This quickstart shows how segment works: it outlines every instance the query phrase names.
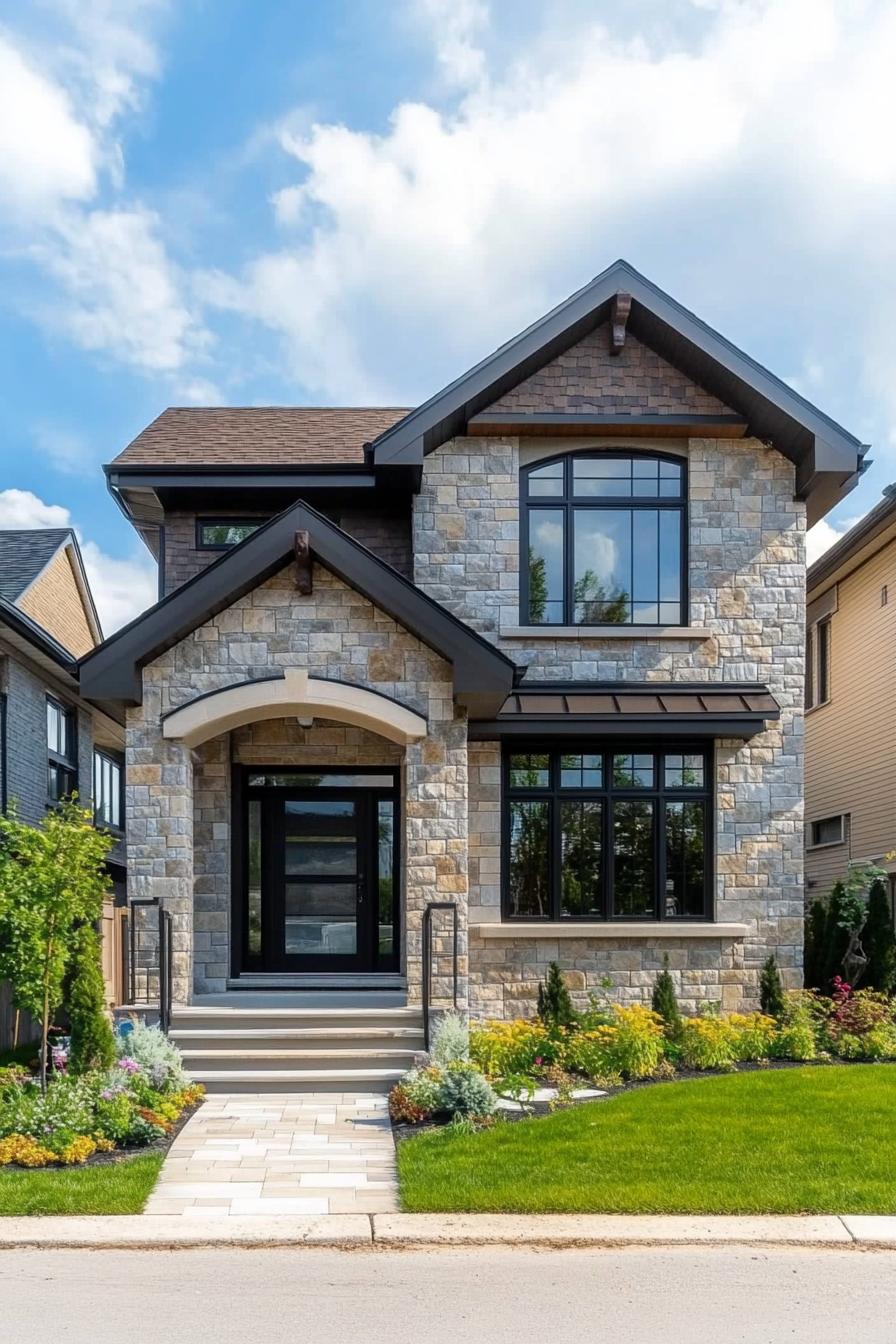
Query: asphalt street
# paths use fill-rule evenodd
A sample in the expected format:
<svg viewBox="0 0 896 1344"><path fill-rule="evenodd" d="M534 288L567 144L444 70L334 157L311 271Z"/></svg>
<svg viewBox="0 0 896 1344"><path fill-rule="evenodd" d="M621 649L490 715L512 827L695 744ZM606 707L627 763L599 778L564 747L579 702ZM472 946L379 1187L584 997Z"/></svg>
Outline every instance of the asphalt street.
<svg viewBox="0 0 896 1344"><path fill-rule="evenodd" d="M896 1338L896 1252L717 1248L550 1250L486 1248L423 1251L228 1249L161 1251L0 1251L0 1342L8 1344L233 1344L257 1341L261 1344L350 1344L356 1340L409 1344L458 1344L461 1340L509 1343L623 1340L628 1344L703 1344L716 1339L732 1344L816 1344L823 1339L862 1340L862 1344L892 1344Z"/></svg>

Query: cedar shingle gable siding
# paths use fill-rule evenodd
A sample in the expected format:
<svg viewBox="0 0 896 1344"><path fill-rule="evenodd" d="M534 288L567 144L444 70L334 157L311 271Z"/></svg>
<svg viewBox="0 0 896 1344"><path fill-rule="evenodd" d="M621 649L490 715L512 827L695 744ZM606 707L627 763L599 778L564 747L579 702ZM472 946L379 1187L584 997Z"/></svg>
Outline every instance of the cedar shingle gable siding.
<svg viewBox="0 0 896 1344"><path fill-rule="evenodd" d="M669 414L732 415L731 408L696 384L629 332L621 352L616 356L609 354L609 326L605 323L501 397L480 415L485 416L488 410L495 412L629 414L636 415Z"/></svg>
<svg viewBox="0 0 896 1344"><path fill-rule="evenodd" d="M331 408L282 407L192 408L168 408L134 439L114 461L113 465L158 467L183 465L234 466L289 466L364 463L364 445L407 414L402 408Z"/></svg>
<svg viewBox="0 0 896 1344"><path fill-rule="evenodd" d="M17 602L18 607L74 655L81 657L95 646L95 640L87 618L82 597L75 576L69 549L58 550L52 561Z"/></svg>

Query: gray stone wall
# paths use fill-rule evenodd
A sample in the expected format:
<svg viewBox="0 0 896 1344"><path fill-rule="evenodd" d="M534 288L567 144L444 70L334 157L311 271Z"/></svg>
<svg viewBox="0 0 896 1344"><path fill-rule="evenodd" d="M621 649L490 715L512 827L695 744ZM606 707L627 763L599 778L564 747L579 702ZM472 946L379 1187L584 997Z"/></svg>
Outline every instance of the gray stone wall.
<svg viewBox="0 0 896 1344"><path fill-rule="evenodd" d="M380 508L369 507L338 510L326 509L322 510L352 536L408 578L411 573L411 523L409 511L397 512ZM169 593L201 572L223 554L222 550L196 548L197 513L172 510L166 514L164 528L164 592ZM223 519L230 517L241 519L254 516L253 510L209 510L201 515ZM261 522L267 521L267 515L258 517Z"/></svg>
<svg viewBox="0 0 896 1344"><path fill-rule="evenodd" d="M47 804L47 730L46 701L48 695L77 710L77 724L79 793L86 806L90 804L92 793L93 724L91 713L78 703L77 699L34 664L24 659L19 653L0 644L0 689L7 697L6 724L6 796L10 802L15 801L21 818L31 824L37 824L45 817Z"/></svg>
<svg viewBox="0 0 896 1344"><path fill-rule="evenodd" d="M304 667L314 676L334 677L383 692L427 717L429 736L403 750L405 958L411 1000L420 998L422 910L432 895L456 898L461 908L462 995L466 996L467 790L466 721L454 708L450 669L437 655L325 569L314 565L312 595L298 595L291 565L197 630L144 669L144 705L128 713L129 893L160 895L175 916L175 1001L187 1002L195 984L199 989L221 989L226 977L227 880L229 811L225 791L230 749L225 741L211 742L193 757L181 744L162 739L161 715L202 693L268 674L273 668ZM310 756L343 764L337 750L350 739L322 723L317 740L259 723L251 734L235 733L233 748L239 760L271 750L275 763L311 764ZM447 992L448 959L438 956L437 991ZM350 749L363 755L374 751L368 736L353 736ZM378 751L381 759L395 760L395 752L386 741Z"/></svg>
<svg viewBox="0 0 896 1344"><path fill-rule="evenodd" d="M509 1017L532 1000L544 961L557 957L584 994L606 974L612 975L620 998L646 999L666 949L686 1004L712 998L732 1008L756 1003L760 963L773 951L790 985L802 981L802 854L804 506L795 500L793 464L755 440L689 440L689 624L709 631L709 639L646 639L635 630L621 637L506 638L500 632L519 625L519 443L518 439L456 439L427 458L414 517L415 581L526 667L529 680L765 682L781 705L781 720L746 744L718 742L716 749L716 918L746 924L749 931L743 940L606 940L485 940L476 936L476 924L500 921L500 755L497 744L475 744L470 751L470 840L471 1008L475 1013ZM577 440L568 450L592 445Z"/></svg>

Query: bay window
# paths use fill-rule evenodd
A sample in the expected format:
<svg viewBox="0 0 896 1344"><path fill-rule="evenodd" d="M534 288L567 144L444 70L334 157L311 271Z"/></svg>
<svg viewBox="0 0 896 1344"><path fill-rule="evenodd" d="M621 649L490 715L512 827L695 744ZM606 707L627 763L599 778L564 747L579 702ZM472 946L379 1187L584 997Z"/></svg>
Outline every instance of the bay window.
<svg viewBox="0 0 896 1344"><path fill-rule="evenodd" d="M522 471L522 578L521 609L523 623L557 625L687 625L684 575L686 548L685 522L686 464L682 459L617 451L576 453L533 465Z"/></svg>
<svg viewBox="0 0 896 1344"><path fill-rule="evenodd" d="M710 761L704 747L678 746L660 749L590 744L584 749L514 747L505 753L504 778L505 815L504 848L505 917L511 920L691 920L712 918L711 881L712 794Z"/></svg>

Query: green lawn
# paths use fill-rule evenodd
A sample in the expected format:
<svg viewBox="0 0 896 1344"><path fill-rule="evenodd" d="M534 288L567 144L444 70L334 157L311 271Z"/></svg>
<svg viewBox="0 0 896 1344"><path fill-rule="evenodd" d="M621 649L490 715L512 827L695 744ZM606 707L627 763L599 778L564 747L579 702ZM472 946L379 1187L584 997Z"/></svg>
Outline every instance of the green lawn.
<svg viewBox="0 0 896 1344"><path fill-rule="evenodd" d="M133 1214L140 1213L158 1175L164 1156L162 1152L152 1152L116 1162L79 1167L26 1170L0 1168L0 1216L22 1215Z"/></svg>
<svg viewBox="0 0 896 1344"><path fill-rule="evenodd" d="M536 1119L507 1123L470 1135L432 1130L398 1144L398 1161L402 1206L405 1211L670 1213L896 1213L896 1066L873 1065L816 1067L717 1076L648 1087Z"/></svg>

